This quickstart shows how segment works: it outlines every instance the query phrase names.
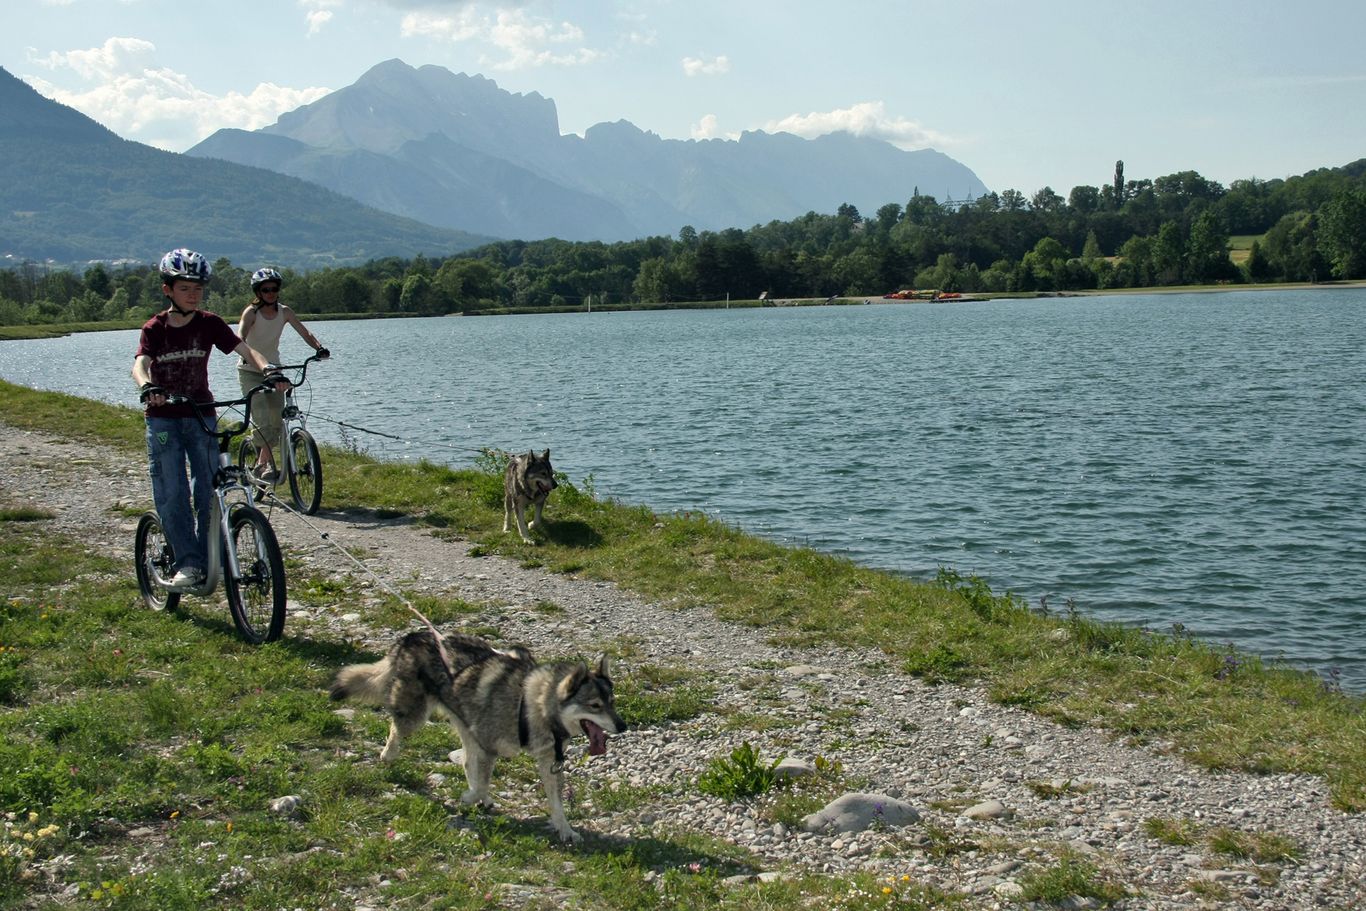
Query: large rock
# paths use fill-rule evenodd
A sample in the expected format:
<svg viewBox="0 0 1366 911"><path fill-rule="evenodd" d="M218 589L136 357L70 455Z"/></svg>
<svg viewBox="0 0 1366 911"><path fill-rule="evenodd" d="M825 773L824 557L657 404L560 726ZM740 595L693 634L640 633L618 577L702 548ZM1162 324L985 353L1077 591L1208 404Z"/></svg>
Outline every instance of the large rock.
<svg viewBox="0 0 1366 911"><path fill-rule="evenodd" d="M801 824L807 832L831 832L846 833L863 831L877 824L900 827L918 822L921 814L910 805L889 795L856 792L842 795L821 810L806 817Z"/></svg>

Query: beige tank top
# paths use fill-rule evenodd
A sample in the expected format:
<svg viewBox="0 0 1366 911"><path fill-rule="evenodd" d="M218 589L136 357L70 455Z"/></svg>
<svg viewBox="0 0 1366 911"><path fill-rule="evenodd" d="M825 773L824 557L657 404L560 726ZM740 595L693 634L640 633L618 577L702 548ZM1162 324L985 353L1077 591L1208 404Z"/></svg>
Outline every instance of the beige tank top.
<svg viewBox="0 0 1366 911"><path fill-rule="evenodd" d="M275 317L267 320L263 308L258 308L249 336L243 339L251 347L263 356L271 364L280 364L279 345L283 329L286 323L282 307L277 306ZM244 360L239 363L239 369L255 371L253 367Z"/></svg>

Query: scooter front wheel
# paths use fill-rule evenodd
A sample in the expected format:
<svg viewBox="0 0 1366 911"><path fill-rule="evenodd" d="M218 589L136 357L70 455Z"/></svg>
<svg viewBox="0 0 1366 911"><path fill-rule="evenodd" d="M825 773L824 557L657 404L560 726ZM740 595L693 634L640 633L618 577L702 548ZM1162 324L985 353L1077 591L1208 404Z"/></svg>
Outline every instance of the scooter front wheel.
<svg viewBox="0 0 1366 911"><path fill-rule="evenodd" d="M231 563L224 554L224 584L234 624L244 639L253 644L274 641L282 635L286 614L286 582L283 561L278 541L265 515L253 506L241 505L232 510L229 523L231 538L230 544L236 552L240 576L233 577Z"/></svg>

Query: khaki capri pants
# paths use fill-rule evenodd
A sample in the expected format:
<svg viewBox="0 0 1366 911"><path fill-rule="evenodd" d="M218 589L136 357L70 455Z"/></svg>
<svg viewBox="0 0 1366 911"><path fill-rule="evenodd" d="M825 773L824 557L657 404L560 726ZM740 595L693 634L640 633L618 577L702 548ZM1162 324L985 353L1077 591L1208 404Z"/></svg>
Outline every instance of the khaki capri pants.
<svg viewBox="0 0 1366 911"><path fill-rule="evenodd" d="M257 447L269 446L278 465L282 427L282 414L284 402L284 392L272 391L255 395L251 402L251 422L253 426L253 439ZM266 376L254 370L248 369L239 369L239 378L243 395L265 382Z"/></svg>

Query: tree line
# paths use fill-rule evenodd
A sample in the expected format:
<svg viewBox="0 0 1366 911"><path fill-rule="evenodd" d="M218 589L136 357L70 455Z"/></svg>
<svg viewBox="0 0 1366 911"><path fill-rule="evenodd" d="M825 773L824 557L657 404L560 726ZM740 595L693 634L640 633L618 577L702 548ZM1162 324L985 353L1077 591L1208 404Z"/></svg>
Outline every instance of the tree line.
<svg viewBox="0 0 1366 911"><path fill-rule="evenodd" d="M916 190L907 203L889 202L867 217L848 203L832 214L814 213L741 230L700 231L685 225L676 237L656 236L626 242L502 241L448 257L385 258L354 266L285 273L285 300L301 313L383 313L420 315L530 308L613 306L751 299L875 296L907 287L962 292L1042 292L1220 283L1317 281L1366 278L1366 158L1343 167L1321 169L1281 180L1240 179L1227 188L1190 170L1150 180L1127 180L1120 161L1109 184L1073 187L1066 199L1047 186L1028 197L1016 190L988 194L966 204L944 205ZM0 325L140 319L164 308L154 265L96 263L79 272L28 262L0 271ZM250 299L249 274L264 263L234 264L222 258L215 265L209 308L235 316ZM1231 239L1251 239L1241 263L1230 258Z"/></svg>

